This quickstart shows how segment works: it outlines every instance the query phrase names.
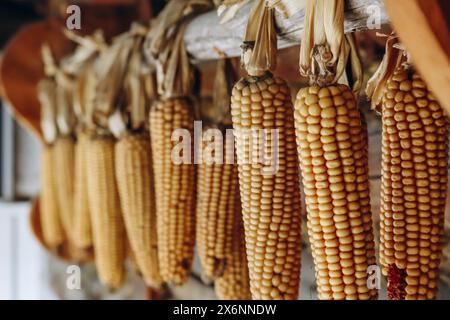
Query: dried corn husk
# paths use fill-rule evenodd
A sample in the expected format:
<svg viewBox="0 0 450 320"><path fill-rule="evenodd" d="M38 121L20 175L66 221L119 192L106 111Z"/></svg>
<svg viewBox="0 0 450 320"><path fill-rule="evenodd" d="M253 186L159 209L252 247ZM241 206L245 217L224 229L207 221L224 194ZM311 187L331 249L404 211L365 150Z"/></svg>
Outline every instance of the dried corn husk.
<svg viewBox="0 0 450 320"><path fill-rule="evenodd" d="M397 67L404 61L404 55L401 50L395 47L399 44L398 38L393 34L387 38L386 45L386 49L384 57L377 70L369 80L367 84L366 90L366 94L368 98L371 102L371 108L381 113L381 104L383 95L386 89L386 85L387 81L392 75Z"/></svg>
<svg viewBox="0 0 450 320"><path fill-rule="evenodd" d="M353 92L358 92L362 84L362 70L358 54L354 44L353 35L344 35L344 0L307 0L307 4L305 14L305 24L304 35L301 42L300 57L299 64L300 74L305 77L309 77L312 83L321 84L329 84L340 83L348 85L353 88ZM348 63L350 63L352 73L351 77L347 77L346 70ZM349 84L349 78L354 80Z"/></svg>

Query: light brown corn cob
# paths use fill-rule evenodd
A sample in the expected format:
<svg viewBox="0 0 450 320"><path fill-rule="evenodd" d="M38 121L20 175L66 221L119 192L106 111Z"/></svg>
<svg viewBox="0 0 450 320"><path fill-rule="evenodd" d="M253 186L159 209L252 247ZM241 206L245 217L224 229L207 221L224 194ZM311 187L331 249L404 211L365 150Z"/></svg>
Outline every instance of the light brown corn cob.
<svg viewBox="0 0 450 320"><path fill-rule="evenodd" d="M240 208L232 212L229 213L234 216L232 223L232 228L233 236L226 242L229 249L227 254L225 267L223 275L215 280L215 291L219 299L224 300L250 300L251 298L248 269L245 246L245 238L241 211ZM235 195L236 206L240 206L240 198L238 194Z"/></svg>
<svg viewBox="0 0 450 320"><path fill-rule="evenodd" d="M323 87L313 86L302 89L298 92L295 107L296 132L299 157L305 195L308 221L308 230L316 271L319 299L373 299L377 297L376 290L370 290L367 286L367 274L368 266L375 264L375 256L370 207L367 152L367 135L362 117L357 107L355 97L347 85L332 85Z"/></svg>
<svg viewBox="0 0 450 320"><path fill-rule="evenodd" d="M156 200L158 251L160 270L163 280L174 285L180 285L186 282L191 269L195 242L195 169L193 164L178 164L173 162L172 151L179 141L172 141L171 137L175 129L186 129L190 134L190 139L193 135L193 118L188 100L181 98L175 98L155 102L150 111L150 130L155 181L155 196ZM192 146L188 144L189 153L192 153Z"/></svg>
<svg viewBox="0 0 450 320"><path fill-rule="evenodd" d="M90 249L93 244L92 238L91 219L88 200L87 179L88 161L87 157L89 137L86 133L79 133L77 136L77 140L75 148L75 179L74 202L73 231L73 242L76 247L82 249Z"/></svg>
<svg viewBox="0 0 450 320"><path fill-rule="evenodd" d="M90 138L87 149L88 173L87 185L93 235L95 254L95 260L100 280L111 289L117 289L121 284L124 277L124 268L123 264L125 256L125 235L115 174L115 160L114 149L115 141L112 137L102 136Z"/></svg>
<svg viewBox="0 0 450 320"><path fill-rule="evenodd" d="M301 249L300 218L300 203L298 161L296 151L293 110L289 89L284 81L268 73L262 77L248 77L241 80L233 87L231 109L233 126L237 144L236 146L238 162L240 191L244 223L251 292L253 299L297 299L300 276L300 253ZM256 135L266 135L265 143L254 139L249 143L247 130ZM273 162L263 161L257 157L265 154Z"/></svg>
<svg viewBox="0 0 450 320"><path fill-rule="evenodd" d="M40 218L42 227L43 239L48 247L54 250L63 244L65 240L65 235L60 218L59 209L57 198L57 189L55 163L54 146L45 145L43 149L41 157L41 185L40 208Z"/></svg>
<svg viewBox="0 0 450 320"><path fill-rule="evenodd" d="M382 149L381 231L380 260L385 275L390 271L389 296L393 299L435 299L437 290L438 270L441 258L441 247L447 189L448 141L449 130L448 119L434 97L418 74L413 72L410 73L401 65L395 71L387 83L387 87L382 100L382 118L383 122ZM395 287L402 286L401 281L404 281L404 292L395 292ZM403 279L393 279L399 274L403 274Z"/></svg>
<svg viewBox="0 0 450 320"><path fill-rule="evenodd" d="M57 197L59 208L59 212L62 224L69 241L73 244L73 221L75 174L75 140L71 137L58 137L55 143L54 149L55 163L55 169L56 173L55 177L57 186Z"/></svg>
<svg viewBox="0 0 450 320"><path fill-rule="evenodd" d="M115 146L116 164L116 174L121 206L126 229L132 252L138 268L142 275L147 286L158 288L162 285L162 281L159 270L158 259L156 227L156 214L155 210L153 180L153 171L151 159L151 151L150 138L148 134L143 133L141 134L129 134L120 139Z"/></svg>
<svg viewBox="0 0 450 320"><path fill-rule="evenodd" d="M233 228L236 210L240 212L240 203L235 200L239 191L237 171L237 167L235 164L219 163L206 163L204 158L202 163L198 164L197 169L197 194L196 217L196 236L198 252L203 271L203 276L208 279L213 280L223 274L227 263L227 258L230 254L231 247L228 245L236 234ZM223 150L223 155L226 155L227 149L226 146Z"/></svg>

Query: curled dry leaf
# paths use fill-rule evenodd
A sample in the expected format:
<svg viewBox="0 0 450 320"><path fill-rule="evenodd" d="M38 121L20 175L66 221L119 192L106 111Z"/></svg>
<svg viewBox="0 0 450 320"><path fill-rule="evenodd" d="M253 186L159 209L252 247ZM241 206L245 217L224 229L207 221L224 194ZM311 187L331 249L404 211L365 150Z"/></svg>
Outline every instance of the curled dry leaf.
<svg viewBox="0 0 450 320"><path fill-rule="evenodd" d="M381 113L380 107L381 107L382 98L386 89L386 85L387 81L392 75L397 67L402 63L403 59L403 51L398 46L398 37L392 34L393 35L389 36L386 42L386 49L384 57L377 70L369 80L367 84L366 90L366 94L368 98L371 102L371 107Z"/></svg>
<svg viewBox="0 0 450 320"><path fill-rule="evenodd" d="M263 76L267 71L275 69L276 65L277 39L274 22L273 9L266 4L265 0L256 0L249 16L244 37L244 42L242 46L242 53L241 60L246 70L250 76Z"/></svg>
<svg viewBox="0 0 450 320"><path fill-rule="evenodd" d="M321 85L328 84L341 83L349 85L353 87L353 91L357 92L360 88L362 80L362 70L359 57L352 36L346 36L344 33L344 0L307 0L307 4L305 14L305 22L304 35L301 42L299 65L301 75L305 77L309 77L312 84L317 84ZM350 63L352 74L345 74L349 63Z"/></svg>

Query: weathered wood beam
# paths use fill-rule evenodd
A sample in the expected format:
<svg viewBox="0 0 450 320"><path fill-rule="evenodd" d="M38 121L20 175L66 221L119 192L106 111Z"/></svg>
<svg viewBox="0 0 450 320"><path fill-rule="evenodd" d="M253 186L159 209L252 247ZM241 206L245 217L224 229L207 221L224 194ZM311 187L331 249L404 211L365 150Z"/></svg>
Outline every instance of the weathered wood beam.
<svg viewBox="0 0 450 320"><path fill-rule="evenodd" d="M224 24L219 24L219 18L216 12L214 11L196 17L188 26L185 36L185 41L187 49L194 59L199 60L209 60L219 58L215 48L222 50L229 57L240 55L240 47L245 28L252 3L250 2L245 5L236 15L232 20ZM348 0L345 15L345 33L373 29L375 21L381 25L374 27L377 28L388 23L388 18L385 11L382 0ZM285 48L299 44L303 30L304 12L303 10L286 19L277 11L275 17L279 35L278 48Z"/></svg>

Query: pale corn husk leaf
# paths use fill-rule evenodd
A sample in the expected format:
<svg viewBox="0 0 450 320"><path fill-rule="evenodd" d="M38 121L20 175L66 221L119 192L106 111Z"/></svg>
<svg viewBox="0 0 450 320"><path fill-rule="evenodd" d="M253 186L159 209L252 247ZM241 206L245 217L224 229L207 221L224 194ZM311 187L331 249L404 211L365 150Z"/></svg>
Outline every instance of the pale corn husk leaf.
<svg viewBox="0 0 450 320"><path fill-rule="evenodd" d="M352 37L344 35L344 0L307 0L305 12L304 28L304 32L301 43L299 65L299 69L302 76L309 77L311 82L316 84L323 85L332 84L338 82L348 84L357 93L361 86L362 80L362 72L361 65L358 53ZM345 74L350 60L352 75Z"/></svg>
<svg viewBox="0 0 450 320"><path fill-rule="evenodd" d="M276 69L277 36L275 29L273 10L274 9L267 6L264 0L256 0L254 5L250 13L244 37L244 41L242 55L241 59L248 74L252 76L262 76L268 71Z"/></svg>
<svg viewBox="0 0 450 320"><path fill-rule="evenodd" d="M52 144L56 139L58 133L56 123L56 111L55 82L50 78L44 78L40 80L37 86L37 95L40 103L41 109L41 117L40 119L44 140L47 144Z"/></svg>
<svg viewBox="0 0 450 320"><path fill-rule="evenodd" d="M82 67L78 75L75 80L73 96L73 104L74 112L78 122L79 127L87 126L92 127L93 125L92 121L93 107L95 102L95 98L97 82L95 76L93 68L96 58L96 56L92 56Z"/></svg>
<svg viewBox="0 0 450 320"><path fill-rule="evenodd" d="M166 5L163 10L154 21L154 27L148 36L149 40L147 43L148 49L155 59L159 56L159 54L165 50L170 39L174 37L176 33L176 26L193 15L196 14L207 11L213 7L213 3L209 0L171 0Z"/></svg>
<svg viewBox="0 0 450 320"><path fill-rule="evenodd" d="M377 70L369 80L366 87L366 94L368 98L371 102L371 108L380 112L382 98L384 94L386 87L387 80L389 79L395 70L402 62L403 55L401 50L398 46L398 38L393 35L388 37L386 44L386 49L384 57Z"/></svg>
<svg viewBox="0 0 450 320"><path fill-rule="evenodd" d="M224 0L220 5L216 5L217 7L217 13L220 18L219 23L223 24L233 19L242 7L250 1L251 0Z"/></svg>
<svg viewBox="0 0 450 320"><path fill-rule="evenodd" d="M154 21L152 30L148 34L145 43L145 49L148 53L147 59L151 63L155 65L156 69L157 88L158 94L165 98L191 95L195 82L193 76L193 69L189 62L189 59L184 45L183 36L188 20L197 14L201 13L213 7L211 0L171 0Z"/></svg>
<svg viewBox="0 0 450 320"><path fill-rule="evenodd" d="M65 58L61 60L60 65L62 71L67 74L76 75L80 72L85 64L95 56L97 55L99 51L105 50L107 46L104 38L102 30L97 30L91 35L84 36L80 36L71 31L64 29L63 31L66 37L78 44L78 46L72 54Z"/></svg>
<svg viewBox="0 0 450 320"><path fill-rule="evenodd" d="M187 24L185 21L179 28L176 36L168 45L157 61L157 74L158 94L165 98L189 96L191 95L195 84L195 79L192 65L190 63L184 43L183 37Z"/></svg>
<svg viewBox="0 0 450 320"><path fill-rule="evenodd" d="M57 71L57 67L52 53L50 47L48 43L44 43L41 48L41 55L44 67L44 71L45 75L50 77L55 75Z"/></svg>
<svg viewBox="0 0 450 320"><path fill-rule="evenodd" d="M222 58L217 61L217 65L214 83L213 92L213 102L215 109L216 113L216 117L217 123L226 127L232 125L230 108L231 100L231 94L232 88L236 81L236 76L232 65L229 59Z"/></svg>
<svg viewBox="0 0 450 320"><path fill-rule="evenodd" d="M122 37L124 38L119 38L106 50L101 53L95 65L96 76L98 80L96 103L96 111L106 116L111 114L117 102L121 86L122 86L126 72L129 55L134 41L133 37Z"/></svg>
<svg viewBox="0 0 450 320"><path fill-rule="evenodd" d="M59 133L64 136L71 135L74 131L76 123L76 119L74 114L72 93L73 87L73 83L70 79L60 80L58 79L63 78L63 74L59 73L60 77L57 77L56 97L57 107L57 115L56 120L58 128Z"/></svg>

